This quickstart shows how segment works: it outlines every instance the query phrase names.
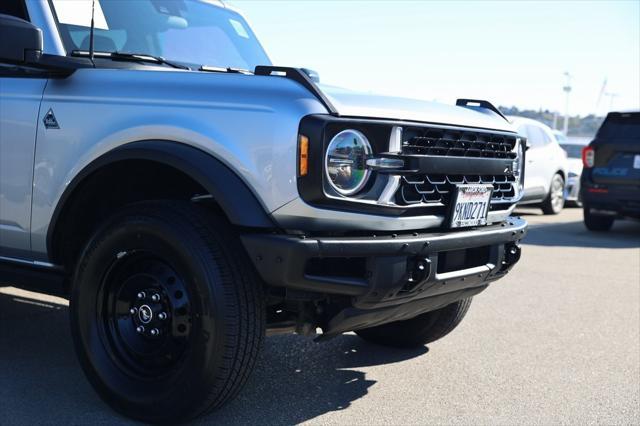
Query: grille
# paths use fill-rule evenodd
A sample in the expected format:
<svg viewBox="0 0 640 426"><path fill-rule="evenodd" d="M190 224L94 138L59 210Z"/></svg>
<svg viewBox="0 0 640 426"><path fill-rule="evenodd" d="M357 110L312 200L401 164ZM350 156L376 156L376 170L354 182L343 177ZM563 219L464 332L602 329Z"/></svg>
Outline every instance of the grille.
<svg viewBox="0 0 640 426"><path fill-rule="evenodd" d="M404 134L406 139L402 142L402 152L408 154L465 157L500 158L515 158L517 153L513 152L517 138L503 135L462 130L458 130L427 128L408 128Z"/></svg>
<svg viewBox="0 0 640 426"><path fill-rule="evenodd" d="M439 204L448 205L457 184L493 184L492 201L508 201L515 196L515 177L508 175L443 175L429 174L427 175L412 175L403 177L400 187L396 195L396 202L401 205L409 205L423 203L431 205L435 205Z"/></svg>

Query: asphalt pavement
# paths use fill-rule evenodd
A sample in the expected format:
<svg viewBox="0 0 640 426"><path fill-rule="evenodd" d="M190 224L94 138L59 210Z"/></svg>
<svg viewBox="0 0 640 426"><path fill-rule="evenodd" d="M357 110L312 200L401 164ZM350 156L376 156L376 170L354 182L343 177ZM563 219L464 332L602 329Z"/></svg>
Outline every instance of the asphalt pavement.
<svg viewBox="0 0 640 426"><path fill-rule="evenodd" d="M522 260L509 275L476 297L464 322L448 337L417 350L394 350L365 343L351 333L324 343L293 335L268 337L256 371L236 401L201 420L205 424L392 424L640 424L640 222L618 221L610 233L590 233L583 228L580 209L567 209L558 217L543 216L537 209L520 210L532 227L523 247ZM73 352L65 301L0 287L0 425L66 424L128 424L99 400L85 379Z"/></svg>

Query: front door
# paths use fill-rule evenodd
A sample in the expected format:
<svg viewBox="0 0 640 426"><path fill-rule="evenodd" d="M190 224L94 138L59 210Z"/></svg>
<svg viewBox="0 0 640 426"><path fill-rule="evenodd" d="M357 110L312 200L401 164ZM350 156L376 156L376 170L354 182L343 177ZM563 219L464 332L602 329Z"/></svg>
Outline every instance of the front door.
<svg viewBox="0 0 640 426"><path fill-rule="evenodd" d="M34 167L34 156L40 104L47 79L24 75L13 66L0 64L0 257L6 257L27 259L31 256L30 231L33 171Z"/></svg>

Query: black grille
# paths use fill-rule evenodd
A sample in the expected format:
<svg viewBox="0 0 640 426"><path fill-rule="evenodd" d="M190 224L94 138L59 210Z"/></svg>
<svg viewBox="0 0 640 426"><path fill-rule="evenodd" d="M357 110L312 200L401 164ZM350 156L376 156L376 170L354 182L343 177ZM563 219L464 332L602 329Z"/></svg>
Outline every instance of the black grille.
<svg viewBox="0 0 640 426"><path fill-rule="evenodd" d="M414 175L404 176L399 189L396 195L396 203L403 205L409 205L423 203L432 205L437 204L448 205L457 184L493 184L492 201L508 201L515 196L515 178L510 175L445 175L429 174L427 175Z"/></svg>
<svg viewBox="0 0 640 426"><path fill-rule="evenodd" d="M517 153L513 152L516 142L516 137L474 131L428 128L407 128L404 133L405 137L401 147L404 154L467 157L498 158L515 158Z"/></svg>

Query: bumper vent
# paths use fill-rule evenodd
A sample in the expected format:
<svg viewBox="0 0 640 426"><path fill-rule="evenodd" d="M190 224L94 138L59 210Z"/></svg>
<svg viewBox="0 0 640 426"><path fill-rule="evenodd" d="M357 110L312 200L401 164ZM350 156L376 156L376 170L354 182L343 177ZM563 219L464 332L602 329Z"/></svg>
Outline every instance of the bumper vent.
<svg viewBox="0 0 640 426"><path fill-rule="evenodd" d="M515 177L508 175L441 175L430 174L426 175L414 175L402 177L400 188L396 195L396 202L401 205L409 205L421 203L432 205L448 205L457 184L493 184L492 200L497 202L502 201L508 202L516 195L515 188Z"/></svg>
<svg viewBox="0 0 640 426"><path fill-rule="evenodd" d="M407 137L402 144L402 152L408 154L465 157L498 158L515 158L517 153L513 152L516 142L516 138L497 134L458 130L426 128L407 128L406 133Z"/></svg>

